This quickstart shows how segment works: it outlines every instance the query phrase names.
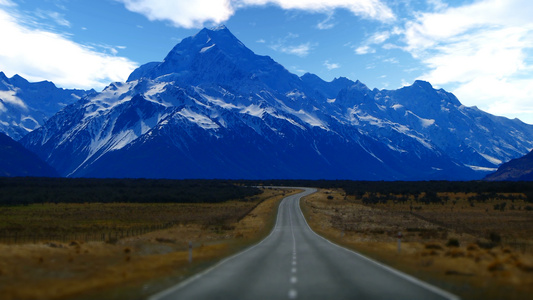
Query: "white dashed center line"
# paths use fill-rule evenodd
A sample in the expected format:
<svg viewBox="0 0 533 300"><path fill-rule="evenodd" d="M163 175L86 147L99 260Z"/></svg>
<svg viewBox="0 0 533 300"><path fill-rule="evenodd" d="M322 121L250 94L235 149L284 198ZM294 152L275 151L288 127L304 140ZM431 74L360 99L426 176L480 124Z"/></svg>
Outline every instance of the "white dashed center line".
<svg viewBox="0 0 533 300"><path fill-rule="evenodd" d="M293 278L292 276L290 280L291 282L293 284L297 283L298 279L297 281L297 277L293 276Z"/></svg>
<svg viewBox="0 0 533 300"><path fill-rule="evenodd" d="M295 267L297 264L297 258L296 243L293 226L292 221L292 216L290 206L289 208L289 217L292 235L293 243L293 248L292 265L291 272L292 274L290 278L290 282L292 286L289 291L288 294L289 299L296 299L298 294L296 289L294 287L294 283L295 285L298 281L297 276L296 278L297 268Z"/></svg>
<svg viewBox="0 0 533 300"><path fill-rule="evenodd" d="M296 290L294 289L290 289L288 295L289 299L296 299L298 294Z"/></svg>

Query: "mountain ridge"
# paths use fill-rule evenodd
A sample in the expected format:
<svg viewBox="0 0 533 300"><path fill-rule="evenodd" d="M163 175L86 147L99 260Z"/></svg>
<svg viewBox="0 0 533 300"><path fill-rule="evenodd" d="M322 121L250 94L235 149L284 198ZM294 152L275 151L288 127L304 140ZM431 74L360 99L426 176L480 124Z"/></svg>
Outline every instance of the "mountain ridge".
<svg viewBox="0 0 533 300"><path fill-rule="evenodd" d="M17 141L29 132L41 126L50 117L67 105L72 103L91 93L95 93L94 90L87 91L74 89L66 89L58 88L51 81L30 82L17 74L9 78L2 72L0 72L0 130Z"/></svg>
<svg viewBox="0 0 533 300"><path fill-rule="evenodd" d="M496 172L488 175L483 180L492 181L533 181L533 150L524 156L519 158L513 159L501 165Z"/></svg>
<svg viewBox="0 0 533 300"><path fill-rule="evenodd" d="M215 30L205 29L177 44L161 62L152 62L141 66L123 83L112 83L100 93L90 95L67 107L47 121L45 125L24 137L22 141L25 146L38 154L65 176L104 177L227 178L254 178L357 179L382 180L479 179L505 161L523 155L533 147L533 126L517 121L491 115L476 108L463 106L454 95L423 81L415 81L412 85L396 90L372 90L359 81L340 78L327 82L312 74L294 75L269 57L256 55L238 40L226 27Z"/></svg>

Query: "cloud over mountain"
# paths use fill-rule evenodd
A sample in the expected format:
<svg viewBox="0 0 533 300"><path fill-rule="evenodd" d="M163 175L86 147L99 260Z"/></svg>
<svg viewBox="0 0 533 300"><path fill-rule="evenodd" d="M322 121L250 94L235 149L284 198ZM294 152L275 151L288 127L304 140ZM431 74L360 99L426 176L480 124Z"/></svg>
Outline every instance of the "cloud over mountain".
<svg viewBox="0 0 533 300"><path fill-rule="evenodd" d="M336 9L347 9L355 15L365 18L383 21L390 21L395 19L395 15L388 6L381 1L377 0L332 0L328 1L316 0L202 0L193 1L181 0L176 0L172 1L164 0L116 0L123 3L128 10L144 15L151 20L156 20L169 21L175 26L189 28L197 28L202 26L207 23L211 23L218 24L226 21L239 9L262 6L275 5L287 10L298 10L323 13L330 12Z"/></svg>
<svg viewBox="0 0 533 300"><path fill-rule="evenodd" d="M24 24L25 17L13 10L8 12L0 6L0 39L3 45L0 49L0 63L2 71L12 76L18 74L32 81L50 80L62 87L72 87L88 89L95 88L101 88L110 82L125 80L127 75L138 65L127 58L99 52L90 47L75 42L68 36L48 30L32 28Z"/></svg>

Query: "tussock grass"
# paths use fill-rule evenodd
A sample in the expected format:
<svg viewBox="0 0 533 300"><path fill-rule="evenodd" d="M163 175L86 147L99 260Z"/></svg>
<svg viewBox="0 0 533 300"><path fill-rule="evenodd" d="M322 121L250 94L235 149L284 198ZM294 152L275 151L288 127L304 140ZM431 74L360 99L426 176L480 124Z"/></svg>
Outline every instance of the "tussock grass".
<svg viewBox="0 0 533 300"><path fill-rule="evenodd" d="M363 203L364 194L354 197L345 195L344 190L324 190L302 199L301 206L310 225L316 232L334 241L461 296L464 299L528 299L533 293L533 216L529 210L522 209L528 205L520 195L503 195L496 199L483 198L483 201L471 203L478 196L474 193L437 193L437 197L443 197L449 201L413 205L409 201L415 199L407 199L403 202L389 200L401 196L388 195L389 198L376 195L381 201L374 203ZM501 203L502 199L511 199L504 210L495 210L492 205ZM401 254L397 250L397 232L403 233Z"/></svg>
<svg viewBox="0 0 533 300"><path fill-rule="evenodd" d="M60 206L70 212L74 207L80 215L87 209L87 215L93 215L92 206L97 207L99 211L120 207L124 212L118 219L110 218L103 221L112 227L115 222L123 225L136 218L147 222L161 218L174 218L179 221L176 225L166 229L151 231L140 235L118 238L111 243L79 240L65 241L53 241L24 244L0 244L0 299L32 299L143 299L159 290L166 288L225 257L241 249L258 241L269 233L274 223L278 203L289 191L265 189L264 193L247 201L231 201L223 203L173 204L112 204L108 207L100 207L96 205ZM193 244L193 264L188 263L188 246L190 240ZM77 224L76 218L62 221L67 226Z"/></svg>
<svg viewBox="0 0 533 300"><path fill-rule="evenodd" d="M442 249L444 249L441 244L435 242L429 243L425 244L425 249L444 250Z"/></svg>

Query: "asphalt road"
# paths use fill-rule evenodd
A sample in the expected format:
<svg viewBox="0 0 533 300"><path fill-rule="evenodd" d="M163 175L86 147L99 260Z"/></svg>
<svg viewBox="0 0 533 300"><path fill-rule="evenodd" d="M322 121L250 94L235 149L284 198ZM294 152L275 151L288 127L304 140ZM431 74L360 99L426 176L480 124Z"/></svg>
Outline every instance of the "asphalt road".
<svg viewBox="0 0 533 300"><path fill-rule="evenodd" d="M338 246L319 236L311 230L304 218L299 206L299 199L316 191L313 189L306 189L303 193L287 197L281 202L275 227L269 236L259 243L176 286L153 296L149 300L191 299L345 299L459 299L453 295L369 259L350 250Z"/></svg>

